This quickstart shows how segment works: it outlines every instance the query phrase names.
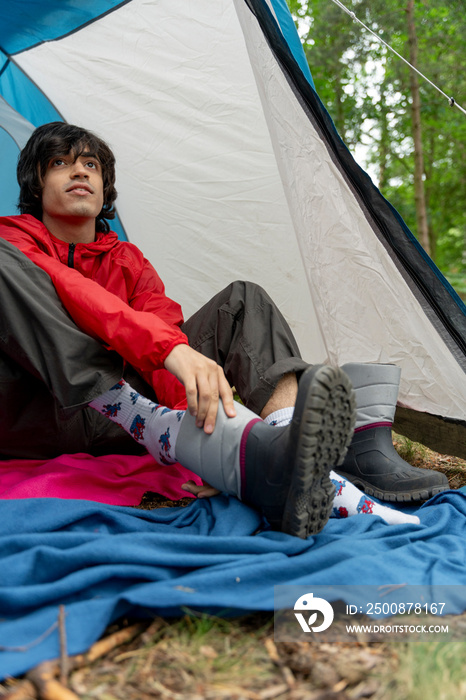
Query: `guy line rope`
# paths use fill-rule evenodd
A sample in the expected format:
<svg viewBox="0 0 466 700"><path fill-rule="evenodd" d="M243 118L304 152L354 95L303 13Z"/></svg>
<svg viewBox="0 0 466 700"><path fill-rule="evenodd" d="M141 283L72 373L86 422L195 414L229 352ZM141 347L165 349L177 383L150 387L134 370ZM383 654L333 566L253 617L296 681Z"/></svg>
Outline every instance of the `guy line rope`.
<svg viewBox="0 0 466 700"><path fill-rule="evenodd" d="M359 19L354 12L350 10L339 0L331 0L355 21L357 22L371 34L381 43L399 58L447 99L451 107L455 106L465 114L466 114L466 110L454 100L455 98L446 94L436 85L424 75L379 36Z"/></svg>

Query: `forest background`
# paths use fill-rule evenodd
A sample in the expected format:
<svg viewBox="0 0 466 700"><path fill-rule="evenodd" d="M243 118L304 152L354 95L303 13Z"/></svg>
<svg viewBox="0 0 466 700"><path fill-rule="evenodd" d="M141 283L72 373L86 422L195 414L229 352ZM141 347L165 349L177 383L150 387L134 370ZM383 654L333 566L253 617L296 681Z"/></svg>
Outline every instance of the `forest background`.
<svg viewBox="0 0 466 700"><path fill-rule="evenodd" d="M331 0L287 0L301 38L318 94L329 112L341 137L360 165L367 170L382 193L398 211L426 250L462 298L466 301L466 114L420 77L341 8ZM361 21L465 110L466 106L466 23L465 0L348 0L343 3Z"/></svg>

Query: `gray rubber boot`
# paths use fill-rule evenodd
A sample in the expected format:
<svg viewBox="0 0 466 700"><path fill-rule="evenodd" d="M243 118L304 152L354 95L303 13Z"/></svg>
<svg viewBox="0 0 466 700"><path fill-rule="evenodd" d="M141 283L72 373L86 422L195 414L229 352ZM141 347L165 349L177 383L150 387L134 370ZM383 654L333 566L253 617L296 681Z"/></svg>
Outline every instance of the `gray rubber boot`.
<svg viewBox="0 0 466 700"><path fill-rule="evenodd" d="M208 435L195 426L195 419L187 413L182 421L176 444L176 455L180 463L194 472L215 488L234 495L262 512L273 528L301 538L317 533L324 527L332 511L334 487L328 475L333 466L342 462L353 433L355 417L354 397L350 381L342 370L324 366L316 366L306 370L301 377L293 419L289 427L270 427L246 408L237 404L237 416L229 419L220 408L214 434Z"/></svg>
<svg viewBox="0 0 466 700"><path fill-rule="evenodd" d="M449 488L448 481L444 475L433 470L411 466L398 455L392 443L392 426L396 408L401 370L397 365L350 363L342 367L352 381L356 397L357 417L354 435L346 457L341 467L336 469L339 474L349 480L366 493L381 500L393 502L422 502Z"/></svg>
<svg viewBox="0 0 466 700"><path fill-rule="evenodd" d="M215 430L210 436L196 426L196 419L187 412L182 420L176 442L176 459L184 466L191 470L216 489L241 498L240 450L243 433L248 429L249 424L253 425L261 420L258 416L241 404L235 402L236 416L231 419L227 416L220 400L217 416Z"/></svg>

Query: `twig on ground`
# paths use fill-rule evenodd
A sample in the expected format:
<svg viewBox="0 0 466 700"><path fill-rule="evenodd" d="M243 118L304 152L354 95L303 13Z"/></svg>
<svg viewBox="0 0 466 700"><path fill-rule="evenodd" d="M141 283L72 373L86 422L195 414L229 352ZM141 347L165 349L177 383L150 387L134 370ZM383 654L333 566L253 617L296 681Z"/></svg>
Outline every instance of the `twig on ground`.
<svg viewBox="0 0 466 700"><path fill-rule="evenodd" d="M59 682L55 677L58 670L56 662L52 661L42 663L27 673L27 677L34 685L37 691L37 695L40 700L79 700L78 696Z"/></svg>
<svg viewBox="0 0 466 700"><path fill-rule="evenodd" d="M293 673L290 669L279 656L278 651L275 644L271 638L267 638L264 643L267 651L271 659L280 669L286 684L290 689L294 687L296 682Z"/></svg>
<svg viewBox="0 0 466 700"><path fill-rule="evenodd" d="M13 690L1 699L5 700L79 700L78 696L55 679L62 674L62 657L59 659L43 662L28 672L25 679L19 683ZM91 663L105 655L112 650L124 643L129 642L147 628L147 623L138 623L112 634L105 638L98 641L85 653L66 658L67 672L78 669Z"/></svg>
<svg viewBox="0 0 466 700"><path fill-rule="evenodd" d="M68 676L68 665L69 667L67 651L66 631L65 616L65 609L64 605L59 605L59 612L58 620L59 630L60 652L60 682L63 686L67 686Z"/></svg>
<svg viewBox="0 0 466 700"><path fill-rule="evenodd" d="M73 661L73 668L77 668L92 662L108 653L108 652L121 645L129 642L137 636L147 628L147 623L137 623L129 627L124 628L98 641L84 654L71 657Z"/></svg>
<svg viewBox="0 0 466 700"><path fill-rule="evenodd" d="M275 685L260 692L258 696L260 700L273 700L281 695L283 695L289 691L291 687L287 684L289 683L285 683L281 685Z"/></svg>
<svg viewBox="0 0 466 700"><path fill-rule="evenodd" d="M2 696L2 700L36 700L38 696L37 695L36 689L32 682L28 680L24 680L17 683L7 694Z"/></svg>
<svg viewBox="0 0 466 700"><path fill-rule="evenodd" d="M29 643L24 645L18 646L8 646L0 645L0 652L27 652L32 648L38 645L52 633L56 629L58 625L58 621L55 621L45 632L35 639Z"/></svg>

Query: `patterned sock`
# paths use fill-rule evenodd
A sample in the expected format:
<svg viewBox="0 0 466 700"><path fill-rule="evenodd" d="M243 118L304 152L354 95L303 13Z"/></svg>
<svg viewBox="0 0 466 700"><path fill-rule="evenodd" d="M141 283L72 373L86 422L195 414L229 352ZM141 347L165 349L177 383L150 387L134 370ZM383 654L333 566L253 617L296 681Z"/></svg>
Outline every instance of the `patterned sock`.
<svg viewBox="0 0 466 700"><path fill-rule="evenodd" d="M418 517L378 504L365 494L353 484L333 471L330 471L330 477L336 488L332 513L331 517L339 518L343 518L359 514L371 514L378 515L384 519L388 524L395 524L408 523L419 524L420 521ZM268 416L264 419L268 424L278 426L286 426L291 422L293 415L294 407L288 407L276 411Z"/></svg>
<svg viewBox="0 0 466 700"><path fill-rule="evenodd" d="M333 471L330 471L330 478L336 489L334 500L333 509L331 517L340 518L345 518L353 515L362 514L371 514L378 515L384 519L388 524L397 524L408 523L419 524L421 520L416 516L408 514L377 503L359 489L356 486Z"/></svg>
<svg viewBox="0 0 466 700"><path fill-rule="evenodd" d="M264 418L264 422L270 425L280 427L288 425L291 421L293 416L294 411L294 407L285 407L287 408L280 409L270 414Z"/></svg>
<svg viewBox="0 0 466 700"><path fill-rule="evenodd" d="M175 446L180 424L185 412L173 410L155 403L135 391L123 378L109 390L89 403L89 405L113 421L117 423L133 437L135 441L144 446L157 462L163 465L168 465L177 462Z"/></svg>

